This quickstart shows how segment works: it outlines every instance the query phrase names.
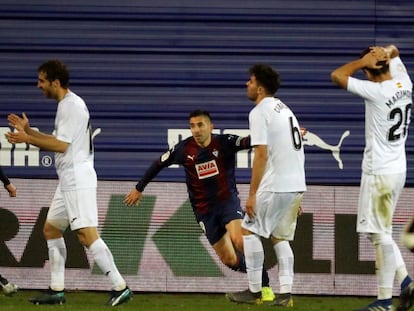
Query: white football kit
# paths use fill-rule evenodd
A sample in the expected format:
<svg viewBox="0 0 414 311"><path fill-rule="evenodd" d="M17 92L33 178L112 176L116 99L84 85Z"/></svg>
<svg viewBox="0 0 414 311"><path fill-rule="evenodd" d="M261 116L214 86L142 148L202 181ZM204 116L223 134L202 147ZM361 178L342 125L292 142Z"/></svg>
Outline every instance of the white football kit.
<svg viewBox="0 0 414 311"><path fill-rule="evenodd" d="M247 214L243 221L243 227L250 231L267 238L271 235L281 239L292 240L295 232L298 211L303 193L306 189L304 165L304 152L302 139L298 122L292 111L279 99L271 97L266 97L252 109L249 115L251 145L267 145L268 158L264 174L256 194L256 216L252 220Z"/></svg>
<svg viewBox="0 0 414 311"><path fill-rule="evenodd" d="M82 99L70 90L58 104L55 120L55 129L53 134L56 138L69 144L65 153L55 153L55 164L57 173L59 177L59 183L48 214L48 220L62 228L70 224L72 230L87 227L97 227L98 223L97 216L97 205L96 198L97 176L94 167L92 136L89 118L89 112L86 105Z"/></svg>
<svg viewBox="0 0 414 311"><path fill-rule="evenodd" d="M392 218L399 195L404 186L406 174L406 158L405 147L411 116L412 94L412 83L404 65L398 56L390 60L390 71L392 79L378 83L349 77L348 82L348 91L365 99L365 146L362 167L362 174L358 213L357 232L377 233L384 232L391 234L392 230ZM385 206L387 211L382 210Z"/></svg>

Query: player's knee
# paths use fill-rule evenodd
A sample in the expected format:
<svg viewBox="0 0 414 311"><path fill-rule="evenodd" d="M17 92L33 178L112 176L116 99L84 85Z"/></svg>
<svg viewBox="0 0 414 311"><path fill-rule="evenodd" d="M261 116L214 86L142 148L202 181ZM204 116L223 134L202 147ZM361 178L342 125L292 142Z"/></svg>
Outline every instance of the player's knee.
<svg viewBox="0 0 414 311"><path fill-rule="evenodd" d="M43 228L43 234L46 240L55 239L61 237L63 232L65 231L68 226L68 222L64 220L47 220Z"/></svg>
<svg viewBox="0 0 414 311"><path fill-rule="evenodd" d="M273 236L271 236L271 240L273 245L275 245L281 242L283 242L287 240L277 238Z"/></svg>
<svg viewBox="0 0 414 311"><path fill-rule="evenodd" d="M86 228L79 229L76 231L79 242L84 246L88 248L99 238L99 235L95 228L90 227L86 227Z"/></svg>
<svg viewBox="0 0 414 311"><path fill-rule="evenodd" d="M230 254L222 254L220 257L222 263L229 267L237 265L238 262L237 257L237 256Z"/></svg>
<svg viewBox="0 0 414 311"><path fill-rule="evenodd" d="M232 241L234 246L235 247L237 251L242 252L243 252L243 238L244 237L240 236L236 238Z"/></svg>
<svg viewBox="0 0 414 311"><path fill-rule="evenodd" d="M80 243L82 245L86 247L88 247L87 242L85 235L81 234L82 233L77 232L77 236Z"/></svg>

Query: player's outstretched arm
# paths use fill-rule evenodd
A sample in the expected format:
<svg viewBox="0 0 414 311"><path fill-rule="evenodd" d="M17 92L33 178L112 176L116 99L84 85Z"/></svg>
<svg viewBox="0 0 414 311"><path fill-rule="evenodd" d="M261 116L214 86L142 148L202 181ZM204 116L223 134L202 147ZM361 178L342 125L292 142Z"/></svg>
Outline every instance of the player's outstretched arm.
<svg viewBox="0 0 414 311"><path fill-rule="evenodd" d="M16 188L10 181L0 166L0 179L3 184L4 184L4 188L8 191L10 197L15 197L16 195Z"/></svg>

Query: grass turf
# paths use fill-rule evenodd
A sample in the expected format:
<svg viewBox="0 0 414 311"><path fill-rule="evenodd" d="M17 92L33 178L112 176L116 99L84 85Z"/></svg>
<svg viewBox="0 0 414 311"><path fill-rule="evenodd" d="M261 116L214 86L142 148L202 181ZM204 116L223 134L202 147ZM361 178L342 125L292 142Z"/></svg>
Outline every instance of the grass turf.
<svg viewBox="0 0 414 311"><path fill-rule="evenodd" d="M228 311L261 310L269 310L269 305L250 305L238 304L230 302L226 299L224 294L163 293L134 293L133 299L127 303L116 307L118 310L151 311L201 311L224 310ZM65 295L67 302L63 305L34 305L28 302L28 298L38 295L39 291L26 290L21 290L10 298L0 294L0 311L56 310L73 311L93 311L102 310L106 302L109 298L109 293L103 292L84 291L80 292L67 292ZM310 311L314 310L323 311L328 311L353 310L364 306L373 301L373 297L334 297L308 296L298 295L294 297L294 307L288 309L294 311ZM398 305L398 300L394 297L394 305Z"/></svg>

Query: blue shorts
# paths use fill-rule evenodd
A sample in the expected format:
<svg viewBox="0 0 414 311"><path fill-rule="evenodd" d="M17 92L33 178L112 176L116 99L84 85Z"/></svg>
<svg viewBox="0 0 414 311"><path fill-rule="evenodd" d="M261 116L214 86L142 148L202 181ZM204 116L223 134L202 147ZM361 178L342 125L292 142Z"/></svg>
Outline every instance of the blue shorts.
<svg viewBox="0 0 414 311"><path fill-rule="evenodd" d="M223 202L219 202L209 209L209 212L205 214L196 214L196 219L207 238L210 244L213 245L220 240L227 231L225 226L231 221L237 219L243 219L244 213L240 205L240 200L236 195L231 198Z"/></svg>

